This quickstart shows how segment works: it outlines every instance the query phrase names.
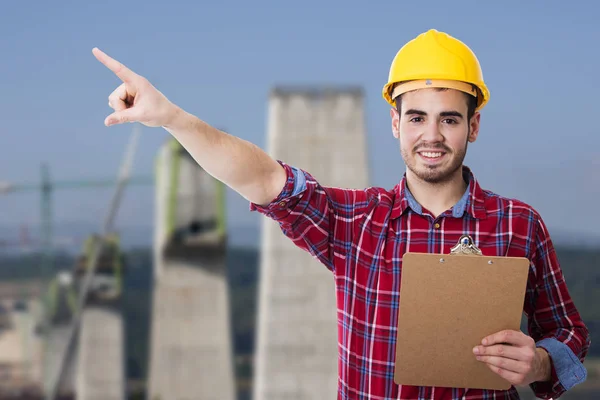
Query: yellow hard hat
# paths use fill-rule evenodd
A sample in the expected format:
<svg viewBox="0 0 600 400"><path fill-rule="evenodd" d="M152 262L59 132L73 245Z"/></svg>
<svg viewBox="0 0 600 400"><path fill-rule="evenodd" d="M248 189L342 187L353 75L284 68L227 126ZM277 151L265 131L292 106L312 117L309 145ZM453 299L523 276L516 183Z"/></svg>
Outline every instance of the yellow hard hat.
<svg viewBox="0 0 600 400"><path fill-rule="evenodd" d="M477 58L471 49L462 42L445 33L431 29L405 44L398 52L393 60L390 68L388 81L382 92L384 99L391 105L395 107L394 99L399 95L408 91L422 88L437 87L451 88L463 91L477 97L477 110L481 110L488 101L490 95L487 87L484 82L481 67Z"/></svg>

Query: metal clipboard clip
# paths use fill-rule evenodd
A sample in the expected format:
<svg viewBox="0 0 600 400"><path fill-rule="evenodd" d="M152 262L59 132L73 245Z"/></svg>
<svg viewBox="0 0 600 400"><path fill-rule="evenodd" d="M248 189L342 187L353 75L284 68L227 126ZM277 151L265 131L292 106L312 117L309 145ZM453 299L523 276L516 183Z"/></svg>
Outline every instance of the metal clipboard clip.
<svg viewBox="0 0 600 400"><path fill-rule="evenodd" d="M458 242L451 250L450 254L474 255L482 255L482 251L475 245L473 240L470 235L465 234L460 237Z"/></svg>
<svg viewBox="0 0 600 400"><path fill-rule="evenodd" d="M451 248L450 255L472 255L483 256L482 252L475 244L471 236L467 234L465 234L460 237L458 242L455 246ZM495 262L490 258L487 263L491 265ZM440 258L439 262L443 264L446 260L444 258Z"/></svg>

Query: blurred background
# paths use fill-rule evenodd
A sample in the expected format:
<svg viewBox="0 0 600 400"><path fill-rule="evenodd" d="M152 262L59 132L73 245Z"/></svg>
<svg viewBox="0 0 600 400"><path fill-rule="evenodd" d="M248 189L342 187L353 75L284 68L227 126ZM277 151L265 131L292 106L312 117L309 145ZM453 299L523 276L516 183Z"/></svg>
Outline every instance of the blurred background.
<svg viewBox="0 0 600 400"><path fill-rule="evenodd" d="M106 128L102 122L110 112L106 98L121 82L91 55L95 45L146 78L175 103L209 123L267 149L269 110L274 88L284 86L322 91L331 88L359 88L361 104L345 111L360 113L365 140L344 144L367 157L369 185L391 188L399 181L405 169L390 127L389 108L380 95L393 57L403 44L432 27L465 41L478 56L492 97L482 114L480 138L470 146L466 161L484 188L528 202L541 213L550 230L571 293L596 343L600 338L600 216L596 211L600 194L600 137L596 120L600 31L597 20L600 4L591 0L571 3L556 0L524 2L429 1L411 2L306 1L298 3L267 1L244 2L104 1L4 2L0 12L0 288L0 398L38 399L55 389L63 398L86 398L82 388L115 385L125 398L149 397L152 321L170 321L171 312L152 305L179 301L157 291L161 256L217 265L209 275L225 285L215 301L223 308L221 327L231 338L231 346L210 343L231 356L232 378L226 380L239 400L251 398L256 343L262 216L248 211L248 203L233 191L202 179L202 172L183 166L177 182L193 179L205 194L181 193L169 186L163 192L202 197L215 206L204 210L173 211L159 193L160 160L189 159L171 143L165 130L125 125ZM175 234L186 213L217 224L189 230L218 233L217 239L195 246L217 248L209 262L176 246L172 253L156 255L160 235ZM588 381L563 397L567 399L600 399L600 347L593 345L587 359ZM193 331L206 310L192 309L171 324ZM128 181L117 178L127 163L131 137L137 138ZM183 266L171 282L188 281L189 266ZM103 372L115 379L83 379ZM156 228L159 220L166 224L168 233ZM83 296L89 309L77 309ZM162 387L184 383L162 382ZM105 357L107 364L92 361ZM308 145L297 152L311 152ZM527 388L522 397L532 398ZM74 321L84 322L75 330ZM62 384L55 388L58 374Z"/></svg>

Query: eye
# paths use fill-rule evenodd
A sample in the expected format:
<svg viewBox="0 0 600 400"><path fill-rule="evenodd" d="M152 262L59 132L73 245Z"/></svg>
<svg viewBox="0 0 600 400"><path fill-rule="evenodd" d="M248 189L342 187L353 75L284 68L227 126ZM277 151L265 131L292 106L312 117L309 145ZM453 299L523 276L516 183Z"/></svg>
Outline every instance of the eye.
<svg viewBox="0 0 600 400"><path fill-rule="evenodd" d="M458 122L456 120L449 118L445 119L441 122L448 124L457 124Z"/></svg>
<svg viewBox="0 0 600 400"><path fill-rule="evenodd" d="M411 122L422 122L423 120L423 118L421 117L414 117L409 120Z"/></svg>

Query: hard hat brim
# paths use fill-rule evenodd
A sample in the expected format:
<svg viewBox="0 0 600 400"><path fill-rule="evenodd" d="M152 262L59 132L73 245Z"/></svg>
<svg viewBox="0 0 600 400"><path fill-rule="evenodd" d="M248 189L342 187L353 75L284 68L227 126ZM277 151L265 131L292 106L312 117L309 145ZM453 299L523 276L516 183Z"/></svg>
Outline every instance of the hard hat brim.
<svg viewBox="0 0 600 400"><path fill-rule="evenodd" d="M468 94L474 97L478 96L477 88L473 85L461 81L443 80L434 80L429 79L425 80L417 80L396 84L392 90L391 99L394 101L400 95L407 92L420 89L429 88L443 88L459 90Z"/></svg>

